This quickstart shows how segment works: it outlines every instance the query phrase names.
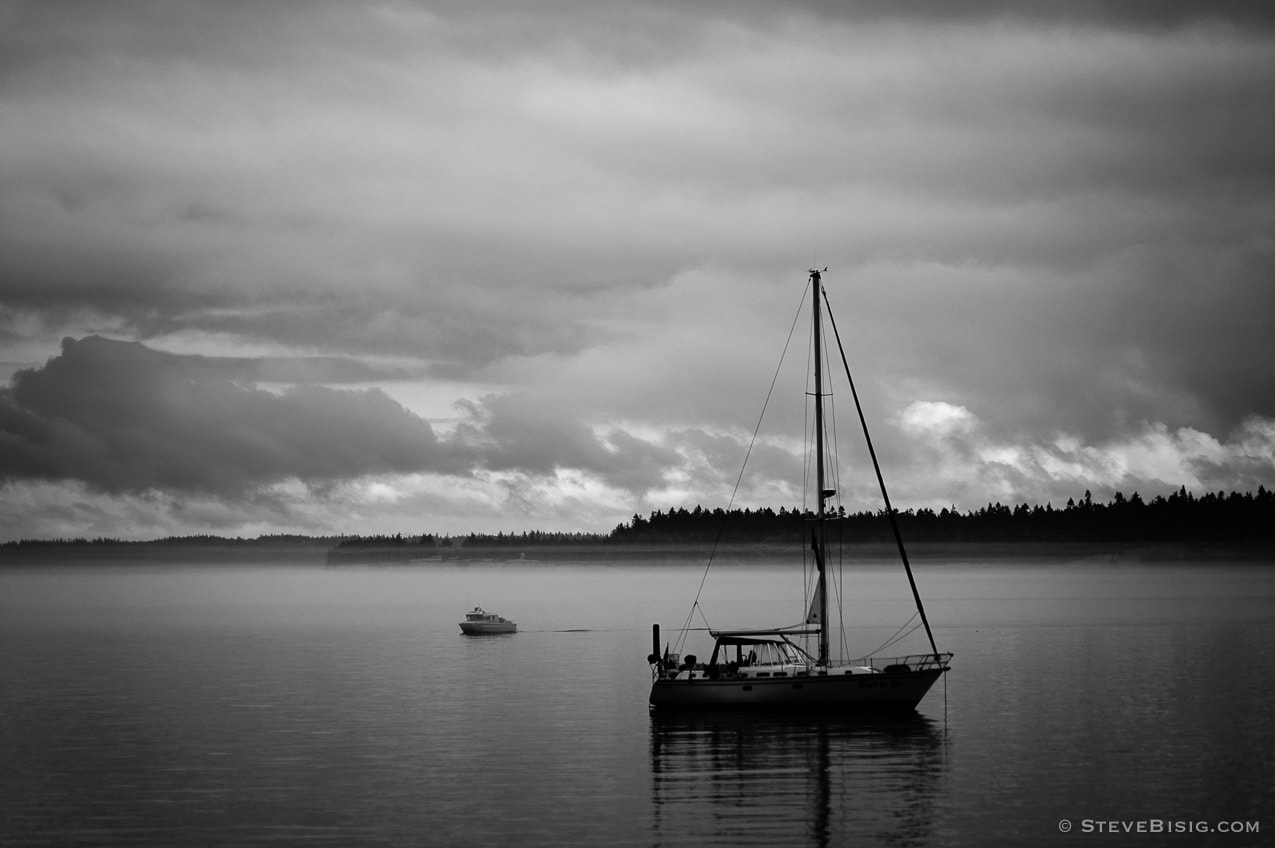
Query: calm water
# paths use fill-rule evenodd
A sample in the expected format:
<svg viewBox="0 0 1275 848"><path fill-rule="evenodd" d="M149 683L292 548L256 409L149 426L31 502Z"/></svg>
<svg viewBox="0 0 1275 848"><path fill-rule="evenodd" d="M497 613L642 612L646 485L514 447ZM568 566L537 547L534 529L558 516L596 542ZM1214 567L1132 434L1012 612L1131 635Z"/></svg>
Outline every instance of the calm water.
<svg viewBox="0 0 1275 848"><path fill-rule="evenodd" d="M253 567L68 567L0 570L0 845L340 845L735 845L1272 844L1275 834L1275 568L1247 565L920 563L920 580L941 649L955 651L954 671L906 718L651 717L646 707L651 622L661 622L666 636L684 621L702 573L700 566L653 563L420 565L385 568ZM727 564L713 569L702 603L714 627L800 619L801 587L788 570ZM869 600L851 618L850 640L865 650L885 640L909 614L896 570L870 568L852 589ZM1137 824L1257 822L1259 833L1085 834L1085 821ZM475 603L514 617L524 631L512 637L462 638L455 622Z"/></svg>

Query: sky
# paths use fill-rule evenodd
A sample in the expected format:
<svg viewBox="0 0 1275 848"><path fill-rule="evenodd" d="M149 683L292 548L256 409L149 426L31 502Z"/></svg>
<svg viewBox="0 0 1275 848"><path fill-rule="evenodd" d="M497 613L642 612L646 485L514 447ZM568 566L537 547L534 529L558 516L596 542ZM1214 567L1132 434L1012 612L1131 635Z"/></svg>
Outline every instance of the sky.
<svg viewBox="0 0 1275 848"><path fill-rule="evenodd" d="M1069 497L1271 489L1275 470L1275 5L1243 2L496 2L0 2L0 540L111 536L607 531L634 515L683 506L802 506L804 381L799 375L765 402L813 266L819 268L896 508L975 509L992 502L1064 505ZM861 447L846 446L838 489L848 511L881 508ZM839 442L856 423L848 394L836 395ZM804 370L808 341L799 329L783 362Z"/></svg>

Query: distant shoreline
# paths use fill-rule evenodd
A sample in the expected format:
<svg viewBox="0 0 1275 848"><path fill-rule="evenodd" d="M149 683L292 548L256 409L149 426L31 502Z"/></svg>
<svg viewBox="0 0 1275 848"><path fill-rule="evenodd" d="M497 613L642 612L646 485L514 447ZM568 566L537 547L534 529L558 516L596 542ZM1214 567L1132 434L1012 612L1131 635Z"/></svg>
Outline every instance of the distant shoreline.
<svg viewBox="0 0 1275 848"><path fill-rule="evenodd" d="M630 560L707 561L717 539L735 540L716 549L719 556L745 562L801 559L803 549L796 541L809 535L808 525L818 517L807 510L704 509L698 506L636 515L607 533L546 531L452 535L271 534L248 538L204 534L133 541L106 538L25 539L0 543L0 564L128 562L147 564L222 563L342 565L488 561L620 562ZM1144 501L1136 492L1128 497L1117 491L1109 503L1093 502L1090 491L1062 508L994 503L963 514L954 508L846 513L825 516L828 553L870 561L898 561L894 538L905 539L910 557L917 560L1066 562L1092 559L1114 561L1275 561L1275 494L1259 485L1256 493L1208 492L1198 497L1183 487L1171 495Z"/></svg>
<svg viewBox="0 0 1275 848"><path fill-rule="evenodd" d="M614 562L663 560L670 564L691 564L707 561L714 549L710 544L682 543L612 544L603 543L504 545L468 544L456 547L408 545L338 547L330 540L308 540L283 543L228 539L225 543L151 542L69 542L0 546L0 566L125 564L142 565L317 565L340 566L371 565L419 565L457 563L566 563L590 561ZM907 545L909 559L916 562L963 562L1025 560L1048 563L1091 560L1097 563L1247 561L1275 563L1275 546L1263 543L1222 544L1214 542L1183 543L1037 542L924 542ZM802 551L794 546L769 543L718 545L714 558L719 562L758 563L764 561L784 562L802 558ZM888 543L847 544L840 550L845 559L869 563L898 562L898 548Z"/></svg>

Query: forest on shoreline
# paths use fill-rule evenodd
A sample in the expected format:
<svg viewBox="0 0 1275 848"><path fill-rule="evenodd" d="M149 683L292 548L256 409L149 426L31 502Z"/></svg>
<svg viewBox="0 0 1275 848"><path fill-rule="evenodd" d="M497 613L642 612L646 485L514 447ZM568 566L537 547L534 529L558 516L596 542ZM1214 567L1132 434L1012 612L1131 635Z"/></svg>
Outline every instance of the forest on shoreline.
<svg viewBox="0 0 1275 848"><path fill-rule="evenodd" d="M1062 507L990 504L977 510L929 509L895 511L904 542L946 546L979 545L1163 544L1185 546L1269 547L1275 544L1275 495L1261 486L1256 493L1207 493L1199 497L1184 489L1145 501L1136 493L1127 497L1117 491L1110 502L1095 502L1089 492ZM707 509L697 506L634 516L608 533L525 532L459 535L421 534L311 536L279 534L251 538L196 535L141 541L95 538L8 541L0 545L0 555L56 550L139 551L149 547L186 550L266 549L280 553L349 554L378 551L424 557L466 549L597 548L620 551L638 547L726 545L730 547L790 544L808 534L812 513L799 509ZM893 536L886 511L847 513L843 510L829 519L828 532L832 543L869 545L892 544Z"/></svg>

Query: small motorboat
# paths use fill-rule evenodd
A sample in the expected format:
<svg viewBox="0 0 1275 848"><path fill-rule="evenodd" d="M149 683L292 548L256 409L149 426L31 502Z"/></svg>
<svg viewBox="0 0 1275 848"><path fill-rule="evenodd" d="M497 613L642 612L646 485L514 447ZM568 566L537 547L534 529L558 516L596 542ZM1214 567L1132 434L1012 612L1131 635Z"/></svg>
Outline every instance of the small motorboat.
<svg viewBox="0 0 1275 848"><path fill-rule="evenodd" d="M459 624L463 635L491 635L516 633L517 629L516 623L496 614L487 612L477 606L470 612L466 613L465 620Z"/></svg>

